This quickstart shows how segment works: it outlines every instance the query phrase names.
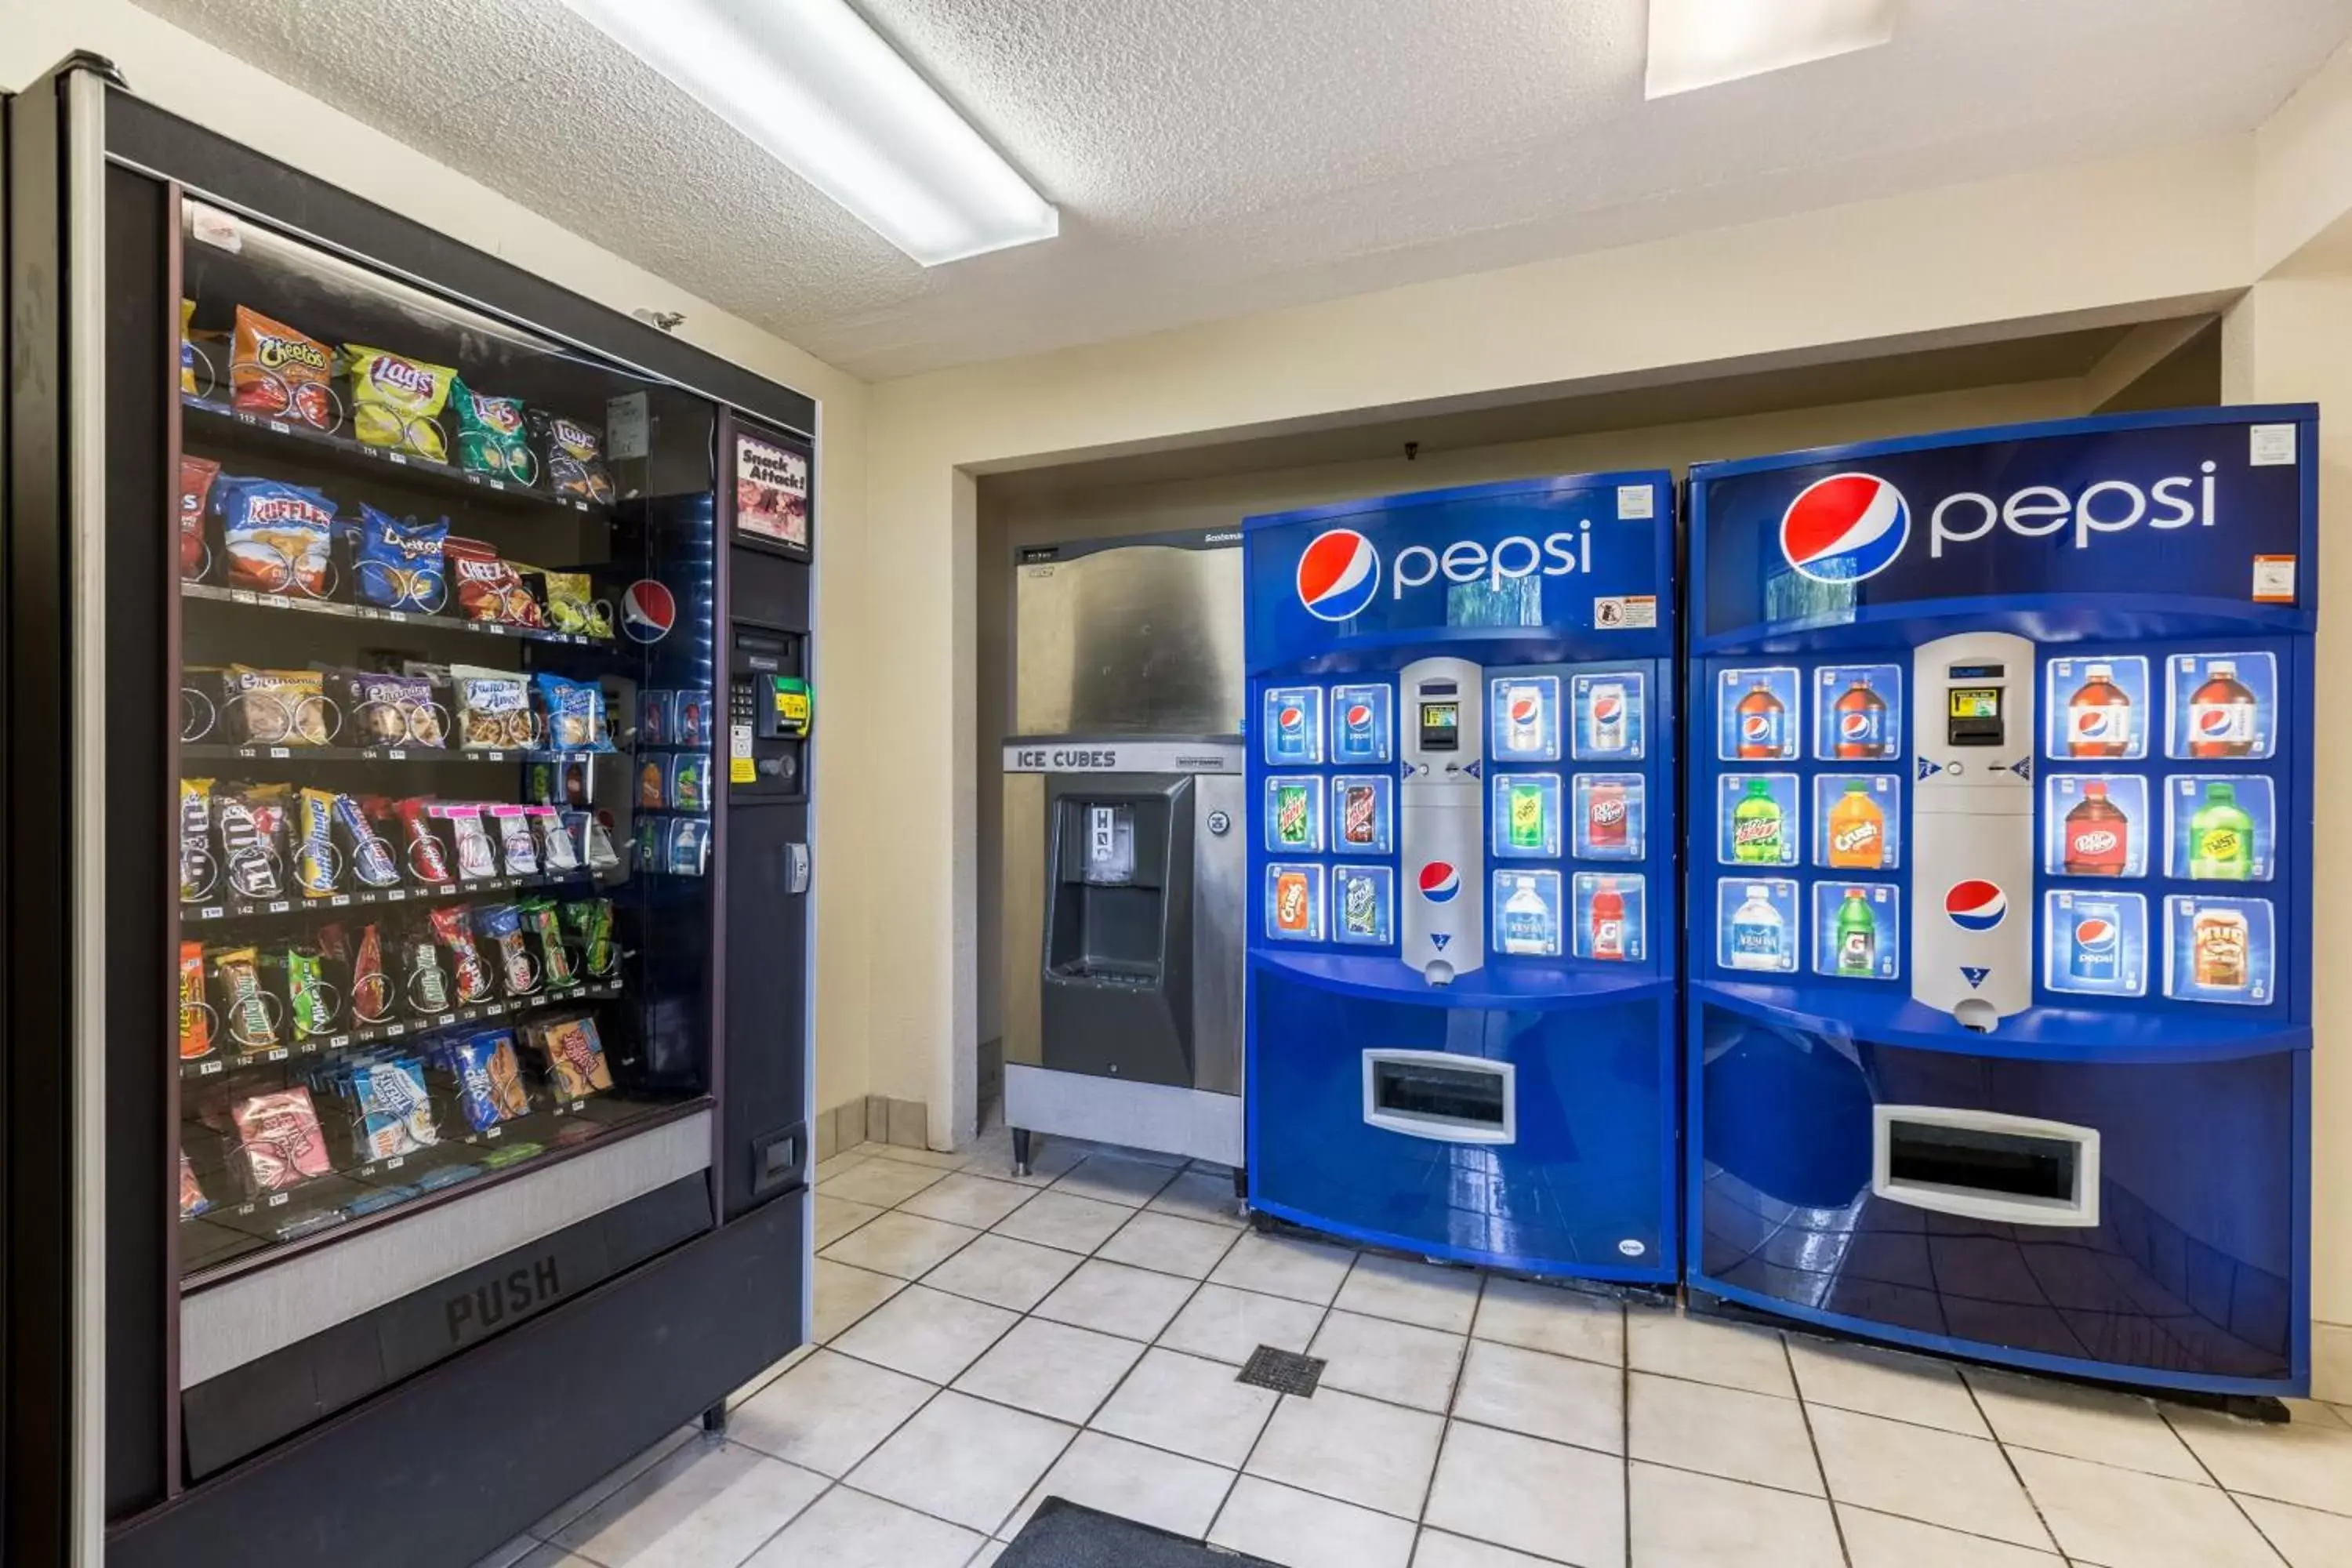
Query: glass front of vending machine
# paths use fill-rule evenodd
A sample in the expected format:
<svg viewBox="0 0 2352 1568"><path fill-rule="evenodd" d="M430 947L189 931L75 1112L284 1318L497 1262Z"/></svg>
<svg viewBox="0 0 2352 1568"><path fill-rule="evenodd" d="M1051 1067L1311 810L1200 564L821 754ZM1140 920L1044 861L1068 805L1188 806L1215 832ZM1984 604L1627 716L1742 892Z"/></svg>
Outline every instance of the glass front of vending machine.
<svg viewBox="0 0 2352 1568"><path fill-rule="evenodd" d="M78 58L9 103L11 142L40 149L33 178L10 183L10 288L20 372L8 411L9 799L42 802L43 824L8 813L10 956L7 1142L50 1152L9 1194L11 1322L60 1324L53 1354L28 1332L9 1360L71 1367L33 1433L10 1400L12 1497L64 1500L50 1520L120 1568L246 1562L260 1542L355 1565L473 1561L784 1355L805 1332L805 1038L794 1029L805 951L804 757L742 741L729 756L802 816L778 824L717 775L719 639L753 607L782 626L805 734L808 401L130 98L99 61ZM71 1495L15 1489L38 1451L75 1444ZM742 976L776 977L767 1016L740 1016ZM11 1533L8 1561L60 1560L33 1536ZM725 913L744 889L766 889L751 917Z"/></svg>
<svg viewBox="0 0 2352 1568"><path fill-rule="evenodd" d="M1249 520L1244 527L1245 634L1252 714L1247 1111L1249 1203L1274 1218L1415 1254L1536 1272L1662 1284L1675 1277L1675 967L1671 479L1647 472L1522 481L1375 500Z"/></svg>
<svg viewBox="0 0 2352 1568"><path fill-rule="evenodd" d="M1692 774L1688 1274L1696 1290L1855 1333L2035 1369L2231 1395L2295 1394L2306 1386L2312 647L2315 597L2315 413L2294 406L2183 411L1969 432L1696 467L1690 478Z"/></svg>

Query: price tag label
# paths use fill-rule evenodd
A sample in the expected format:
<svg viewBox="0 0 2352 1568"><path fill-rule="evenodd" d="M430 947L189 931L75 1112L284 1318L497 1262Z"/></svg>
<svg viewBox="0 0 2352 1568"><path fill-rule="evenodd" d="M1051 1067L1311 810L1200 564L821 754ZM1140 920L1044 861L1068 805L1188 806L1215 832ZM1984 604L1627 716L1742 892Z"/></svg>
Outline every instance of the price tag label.
<svg viewBox="0 0 2352 1568"><path fill-rule="evenodd" d="M406 466L408 460L406 455L397 452L389 452L385 454L389 461L394 465Z"/></svg>
<svg viewBox="0 0 2352 1568"><path fill-rule="evenodd" d="M221 906L205 906L198 911L198 918L202 920L218 920L225 917L225 909Z"/></svg>
<svg viewBox="0 0 2352 1568"><path fill-rule="evenodd" d="M271 913L280 913L287 912L291 907L290 900L272 900L268 906L268 911Z"/></svg>
<svg viewBox="0 0 2352 1568"><path fill-rule="evenodd" d="M259 602L258 597L254 592L244 590L232 590L230 594L231 602L247 605L255 605Z"/></svg>
<svg viewBox="0 0 2352 1568"><path fill-rule="evenodd" d="M396 1023L387 1026L384 1032L387 1037L396 1037L404 1035L407 1031L407 1026L404 1023Z"/></svg>
<svg viewBox="0 0 2352 1568"><path fill-rule="evenodd" d="M268 423L268 428L274 432L281 435L291 433L290 427L286 422L271 418Z"/></svg>
<svg viewBox="0 0 2352 1568"><path fill-rule="evenodd" d="M405 1164L405 1156L395 1156L388 1159L384 1162L383 1168L388 1171L400 1169Z"/></svg>
<svg viewBox="0 0 2352 1568"><path fill-rule="evenodd" d="M503 1129L498 1126L493 1126L486 1131L484 1135L486 1139L496 1140L501 1137Z"/></svg>
<svg viewBox="0 0 2352 1568"><path fill-rule="evenodd" d="M268 1206L274 1208L283 1206L289 1203L290 1194L283 1193L271 1194L268 1200Z"/></svg>
<svg viewBox="0 0 2352 1568"><path fill-rule="evenodd" d="M345 907L350 905L352 901L351 895L331 895L329 901L331 907Z"/></svg>
<svg viewBox="0 0 2352 1568"><path fill-rule="evenodd" d="M407 760L409 753L405 749L394 749L387 751L384 754L388 760L401 761Z"/></svg>
<svg viewBox="0 0 2352 1568"><path fill-rule="evenodd" d="M198 1076L211 1076L219 1074L223 1070L224 1065L221 1061L215 1059L200 1063L198 1069Z"/></svg>
<svg viewBox="0 0 2352 1568"><path fill-rule="evenodd" d="M406 889L392 889L384 892L383 896L386 901L404 901L409 897Z"/></svg>
<svg viewBox="0 0 2352 1568"><path fill-rule="evenodd" d="M347 1047L351 1042L352 1037L348 1034L340 1034L331 1037L325 1042L328 1048L340 1048Z"/></svg>
<svg viewBox="0 0 2352 1568"><path fill-rule="evenodd" d="M289 1053L286 1048L280 1047L264 1052L263 1060L271 1062L281 1061L288 1058Z"/></svg>
<svg viewBox="0 0 2352 1568"><path fill-rule="evenodd" d="M268 749L268 753L271 758L279 760L290 758L290 749L283 746L273 746Z"/></svg>
<svg viewBox="0 0 2352 1568"><path fill-rule="evenodd" d="M444 1014L436 1017L436 1026L446 1026L455 1022L455 1016L451 1014Z"/></svg>

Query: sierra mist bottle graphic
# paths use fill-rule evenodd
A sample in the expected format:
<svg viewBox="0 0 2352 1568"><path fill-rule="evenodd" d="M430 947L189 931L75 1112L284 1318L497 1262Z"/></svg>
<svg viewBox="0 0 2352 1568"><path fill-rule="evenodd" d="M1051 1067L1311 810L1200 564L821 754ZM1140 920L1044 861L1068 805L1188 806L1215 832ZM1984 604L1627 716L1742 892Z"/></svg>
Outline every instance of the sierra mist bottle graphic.
<svg viewBox="0 0 2352 1568"><path fill-rule="evenodd" d="M2252 873L2252 824L2250 816L2236 804L2233 785L2217 782L2207 784L2203 804L2190 818L2189 872L2190 879L2249 880Z"/></svg>

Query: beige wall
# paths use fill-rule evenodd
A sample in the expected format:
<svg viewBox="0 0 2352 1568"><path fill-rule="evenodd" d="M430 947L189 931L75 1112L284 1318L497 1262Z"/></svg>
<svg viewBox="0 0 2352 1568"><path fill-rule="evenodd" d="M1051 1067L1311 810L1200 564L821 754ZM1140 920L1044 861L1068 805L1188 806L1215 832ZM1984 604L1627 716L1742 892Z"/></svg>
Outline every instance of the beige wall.
<svg viewBox="0 0 2352 1568"><path fill-rule="evenodd" d="M856 708L853 679L872 658L858 644L868 572L864 527L866 387L861 382L724 312L311 98L119 0L0 0L0 88L20 88L77 47L110 57L141 97L622 311L647 308L685 311L679 338L815 397L821 404L818 501L822 547L818 612L824 710L828 718ZM826 1107L866 1094L868 910L860 879L838 874L818 879L817 1105ZM857 770L853 739L826 736L816 782L821 836L828 843L853 820Z"/></svg>

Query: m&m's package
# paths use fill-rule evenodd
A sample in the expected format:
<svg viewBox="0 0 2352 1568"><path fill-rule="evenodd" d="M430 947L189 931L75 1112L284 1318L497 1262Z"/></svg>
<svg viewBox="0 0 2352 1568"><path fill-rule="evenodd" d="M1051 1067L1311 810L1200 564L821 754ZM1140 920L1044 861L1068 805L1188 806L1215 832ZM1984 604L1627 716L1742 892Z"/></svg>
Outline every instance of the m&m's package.
<svg viewBox="0 0 2352 1568"><path fill-rule="evenodd" d="M230 373L233 405L243 412L302 423L319 430L333 431L342 420L330 384L333 363L325 344L241 305L236 310Z"/></svg>
<svg viewBox="0 0 2352 1568"><path fill-rule="evenodd" d="M367 346L346 344L340 360L350 383L353 432L363 445L410 454L438 463L447 461L448 442L440 419L457 373L450 367L430 364Z"/></svg>

